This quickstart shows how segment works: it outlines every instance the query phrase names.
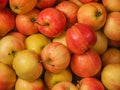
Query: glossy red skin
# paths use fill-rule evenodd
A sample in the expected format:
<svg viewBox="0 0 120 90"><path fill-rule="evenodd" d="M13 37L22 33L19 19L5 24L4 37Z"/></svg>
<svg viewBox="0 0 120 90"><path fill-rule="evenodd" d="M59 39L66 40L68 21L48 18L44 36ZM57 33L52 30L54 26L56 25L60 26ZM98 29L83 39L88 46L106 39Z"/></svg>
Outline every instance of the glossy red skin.
<svg viewBox="0 0 120 90"><path fill-rule="evenodd" d="M55 4L57 0L38 0L37 7L37 8L42 9L54 6L54 4Z"/></svg>
<svg viewBox="0 0 120 90"><path fill-rule="evenodd" d="M81 87L77 87L80 89L78 90L85 90L83 89L89 90L105 90L104 86L103 85L98 79L94 78L84 78L79 81L79 86ZM87 89L86 88L87 86Z"/></svg>
<svg viewBox="0 0 120 90"><path fill-rule="evenodd" d="M100 57L98 53L96 51L92 50L89 50L83 54L74 54L71 59L71 64L70 65L72 72L76 75L80 77L89 77L94 76L100 71L102 66L102 62Z"/></svg>
<svg viewBox="0 0 120 90"><path fill-rule="evenodd" d="M8 0L0 0L0 10L4 9L7 5L8 4Z"/></svg>
<svg viewBox="0 0 120 90"><path fill-rule="evenodd" d="M49 37L55 37L59 35L65 30L67 23L66 22L66 18L64 14L62 13L64 12L62 12L57 9L53 8L45 8L47 9L43 9L38 15L37 22L38 30L43 34Z"/></svg>
<svg viewBox="0 0 120 90"><path fill-rule="evenodd" d="M4 9L0 11L0 37L3 37L4 36L15 27L15 16L13 12L8 8L4 8Z"/></svg>
<svg viewBox="0 0 120 90"><path fill-rule="evenodd" d="M96 43L97 39L95 32L89 27L85 25L80 23L76 23L76 24L67 30L66 35L66 40L68 48L70 49L72 53L77 53L82 54L93 45Z"/></svg>

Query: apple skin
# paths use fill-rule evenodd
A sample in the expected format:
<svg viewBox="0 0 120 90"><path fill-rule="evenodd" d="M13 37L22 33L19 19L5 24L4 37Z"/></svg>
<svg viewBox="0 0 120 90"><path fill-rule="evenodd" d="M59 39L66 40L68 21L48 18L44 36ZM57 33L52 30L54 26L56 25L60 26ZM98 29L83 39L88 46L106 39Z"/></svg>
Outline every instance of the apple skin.
<svg viewBox="0 0 120 90"><path fill-rule="evenodd" d="M15 71L7 65L0 62L0 90L10 90L15 86L16 80L17 79Z"/></svg>
<svg viewBox="0 0 120 90"><path fill-rule="evenodd" d="M0 41L0 62L10 65L12 65L14 56L16 53L17 52L25 49L24 43L19 39L11 35L7 35L3 37Z"/></svg>
<svg viewBox="0 0 120 90"><path fill-rule="evenodd" d="M95 31L101 29L104 25L106 21L107 13L106 9L104 8L103 4L94 2L90 2L92 3L88 3L81 6L78 11L77 18L78 22L81 23L85 24L89 26Z"/></svg>
<svg viewBox="0 0 120 90"><path fill-rule="evenodd" d="M80 7L75 4L75 3L68 1L64 1L60 3L55 6L55 8L56 8L64 13L67 19L67 27L71 27L73 24L77 23L77 13L79 8Z"/></svg>
<svg viewBox="0 0 120 90"><path fill-rule="evenodd" d="M78 0L67 0L73 2L80 7L80 6L84 5Z"/></svg>
<svg viewBox="0 0 120 90"><path fill-rule="evenodd" d="M16 80L15 89L16 90L44 90L44 86L45 87L43 82L42 79L37 79L33 81L30 81L32 82L19 78Z"/></svg>
<svg viewBox="0 0 120 90"><path fill-rule="evenodd" d="M40 55L41 61L42 62L45 69L51 72L52 72L56 73L61 71L65 69L69 66L70 62L70 57L71 59L70 53L67 47L62 44L58 42L54 42L50 43L43 48Z"/></svg>
<svg viewBox="0 0 120 90"><path fill-rule="evenodd" d="M37 21L37 25L38 29L40 32L48 37L52 38L57 36L61 34L65 29L67 24L66 22L66 18L64 14L64 13L59 10L55 8L46 8L42 10L39 14L36 23Z"/></svg>
<svg viewBox="0 0 120 90"><path fill-rule="evenodd" d="M120 50L117 48L112 47L110 48L109 48L103 53L101 59L102 57L102 61L104 67L105 66L109 64L115 63L119 63L120 65Z"/></svg>
<svg viewBox="0 0 120 90"><path fill-rule="evenodd" d="M38 13L41 12L37 9L34 9L28 12L29 13L21 14L17 14L16 19L16 27L18 31L24 35L29 35L34 34L38 32L38 29L36 23L35 23L38 16ZM22 22L22 23L21 24L21 22Z"/></svg>
<svg viewBox="0 0 120 90"><path fill-rule="evenodd" d="M87 50L93 45L96 43L97 39L97 37L94 31L92 30L94 29L92 29L88 26L84 24L80 23L76 23L76 24L69 28L68 29L66 32L66 42L68 47L72 53L82 54Z"/></svg>
<svg viewBox="0 0 120 90"><path fill-rule="evenodd" d="M39 78L41 75L43 71L43 67L41 63L40 64L40 59L38 54L32 50L25 50L27 49L20 51L16 53L14 59L13 58L13 62L12 66L13 64L13 69L14 69L18 77L20 77L22 79L30 81L33 81Z"/></svg>
<svg viewBox="0 0 120 90"><path fill-rule="evenodd" d="M23 33L21 33L17 31L14 31L10 32L6 35L11 35L15 36L15 37L20 39L20 40L24 42L27 36L22 34Z"/></svg>
<svg viewBox="0 0 120 90"><path fill-rule="evenodd" d="M34 34L33 34L27 37L26 38L24 43L26 48L26 49L35 51L36 53L40 54L42 49L48 44L52 41L51 40L42 34L38 33Z"/></svg>
<svg viewBox="0 0 120 90"><path fill-rule="evenodd" d="M42 9L48 8L54 6L57 0L38 0L37 4L37 8Z"/></svg>
<svg viewBox="0 0 120 90"><path fill-rule="evenodd" d="M4 7L5 9L9 1L7 0L0 0L0 10L4 9Z"/></svg>
<svg viewBox="0 0 120 90"><path fill-rule="evenodd" d="M53 87L51 90L78 90L78 89L74 84L70 82L62 81L63 82L58 83L54 86Z"/></svg>
<svg viewBox="0 0 120 90"><path fill-rule="evenodd" d="M120 24L120 12L112 12L108 14L107 17L106 24L104 26L103 30L105 34L109 39L117 41L120 41L120 26L119 28Z"/></svg>
<svg viewBox="0 0 120 90"><path fill-rule="evenodd" d="M79 0L80 2L84 4L94 2L98 2L100 0Z"/></svg>
<svg viewBox="0 0 120 90"><path fill-rule="evenodd" d="M120 64L109 64L105 66L102 71L101 76L101 81L105 87L109 90L120 90Z"/></svg>
<svg viewBox="0 0 120 90"><path fill-rule="evenodd" d="M66 37L66 31L63 31L63 33L57 37L53 38L52 41L53 42L58 42L66 46L67 48Z"/></svg>
<svg viewBox="0 0 120 90"><path fill-rule="evenodd" d="M109 47L111 47L120 48L120 40L116 41L118 40L114 40L108 39L108 43Z"/></svg>
<svg viewBox="0 0 120 90"><path fill-rule="evenodd" d="M51 90L53 86L57 84L58 83L62 82L63 81L72 82L72 74L70 70L68 69L64 69L64 70L58 73L54 73L47 70L45 72L44 77L44 81L48 89Z"/></svg>
<svg viewBox="0 0 120 90"><path fill-rule="evenodd" d="M110 12L115 11L120 11L120 6L119 8L120 4L120 1L118 0L110 0L112 1L108 0L102 0L102 3L106 9L107 10Z"/></svg>
<svg viewBox="0 0 120 90"><path fill-rule="evenodd" d="M93 77L88 77L90 78L83 78L79 81L77 85L78 89L79 90L105 90L105 89L102 83L97 79Z"/></svg>
<svg viewBox="0 0 120 90"><path fill-rule="evenodd" d="M27 13L33 9L33 7L34 9L37 3L37 0L9 0L9 5L12 11L16 13L17 14L23 14Z"/></svg>
<svg viewBox="0 0 120 90"><path fill-rule="evenodd" d="M91 50L86 51L84 54L73 54L71 58L71 62L70 67L73 73L78 76L81 77L88 77L95 76L101 69L102 65L102 61L99 55L96 51L91 49Z"/></svg>
<svg viewBox="0 0 120 90"><path fill-rule="evenodd" d="M3 37L4 36L15 27L15 16L13 12L8 8L4 8L6 9L0 10L0 18L1 16L0 21L0 37Z"/></svg>
<svg viewBox="0 0 120 90"><path fill-rule="evenodd" d="M107 50L108 46L108 39L105 35L102 30L99 30L95 32L95 33L97 37L97 43L96 41L95 46L94 44L91 48L97 51L97 53L101 55ZM102 43L101 44L101 42L102 42Z"/></svg>

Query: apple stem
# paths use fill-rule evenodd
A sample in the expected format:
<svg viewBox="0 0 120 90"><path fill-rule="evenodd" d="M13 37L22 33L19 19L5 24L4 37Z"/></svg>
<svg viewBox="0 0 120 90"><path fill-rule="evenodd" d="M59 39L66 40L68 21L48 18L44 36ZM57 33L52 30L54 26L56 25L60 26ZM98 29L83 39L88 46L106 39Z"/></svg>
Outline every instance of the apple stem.
<svg viewBox="0 0 120 90"><path fill-rule="evenodd" d="M40 63L46 63L52 66L56 66L50 63L47 62L49 61L40 61Z"/></svg>

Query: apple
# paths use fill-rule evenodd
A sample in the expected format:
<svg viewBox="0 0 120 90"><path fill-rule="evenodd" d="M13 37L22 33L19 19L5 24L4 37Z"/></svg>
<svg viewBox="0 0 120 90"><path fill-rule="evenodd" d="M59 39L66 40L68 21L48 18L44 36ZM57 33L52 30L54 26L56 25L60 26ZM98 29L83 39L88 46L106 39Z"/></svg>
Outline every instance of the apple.
<svg viewBox="0 0 120 90"><path fill-rule="evenodd" d="M63 33L57 37L53 38L52 42L58 42L66 46L67 48L66 37L66 31L63 31Z"/></svg>
<svg viewBox="0 0 120 90"><path fill-rule="evenodd" d="M34 34L38 32L38 29L36 23L35 23L38 16L39 11L40 12L38 9L34 9L28 12L29 13L21 14L17 14L16 19L16 27L19 32L25 35L29 35ZM22 23L21 24L21 22L22 22Z"/></svg>
<svg viewBox="0 0 120 90"><path fill-rule="evenodd" d="M63 82L57 83L56 86L55 84L51 90L78 90L78 89L73 83L65 81L61 81Z"/></svg>
<svg viewBox="0 0 120 90"><path fill-rule="evenodd" d="M91 77L96 75L101 69L102 65L102 61L99 55L95 50L91 49L87 51L83 54L73 54L71 58L71 62L70 67L73 73L78 76L81 77Z"/></svg>
<svg viewBox="0 0 120 90"><path fill-rule="evenodd" d="M0 0L0 10L4 9L4 7L5 9L9 1L7 0Z"/></svg>
<svg viewBox="0 0 120 90"><path fill-rule="evenodd" d="M108 44L111 48L112 47L120 48L120 39L119 41L115 40L108 39Z"/></svg>
<svg viewBox="0 0 120 90"><path fill-rule="evenodd" d="M104 25L106 21L107 16L107 12L104 6L102 5L104 4L93 2L89 3L88 3L81 6L78 11L77 15L77 19L79 23L81 23L85 24L89 26L95 31L101 29Z"/></svg>
<svg viewBox="0 0 120 90"><path fill-rule="evenodd" d="M108 39L105 35L102 30L99 30L95 32L95 33L97 37L97 43L96 41L95 46L94 44L91 48L97 51L97 53L101 55L107 50L108 46Z"/></svg>
<svg viewBox="0 0 120 90"><path fill-rule="evenodd" d="M23 14L27 13L33 9L33 7L34 9L37 3L37 0L9 0L9 5L11 10L17 14Z"/></svg>
<svg viewBox="0 0 120 90"><path fill-rule="evenodd" d="M120 90L120 64L109 64L105 66L102 71L101 76L101 81L108 90Z"/></svg>
<svg viewBox="0 0 120 90"><path fill-rule="evenodd" d="M43 48L40 55L41 59L41 63L42 62L45 69L51 72L56 73L61 71L65 69L69 66L71 55L70 57L70 53L67 47L62 44L58 42L53 42L51 43L50 43Z"/></svg>
<svg viewBox="0 0 120 90"><path fill-rule="evenodd" d="M103 53L101 59L102 57L102 60L103 66L113 63L119 63L120 65L120 50L117 48L112 47L110 48L109 48Z"/></svg>
<svg viewBox="0 0 120 90"><path fill-rule="evenodd" d="M0 90L10 90L14 87L16 82L16 77L17 79L15 71L7 65L0 62Z"/></svg>
<svg viewBox="0 0 120 90"><path fill-rule="evenodd" d="M0 62L10 65L12 65L14 56L15 56L16 52L20 51L25 49L24 43L18 38L15 37L11 35L7 35L3 37L0 41Z"/></svg>
<svg viewBox="0 0 120 90"><path fill-rule="evenodd" d="M37 4L37 8L41 9L50 8L48 7L53 7L55 4L57 0L38 0Z"/></svg>
<svg viewBox="0 0 120 90"><path fill-rule="evenodd" d="M80 6L84 5L78 0L67 0L73 2L80 7Z"/></svg>
<svg viewBox="0 0 120 90"><path fill-rule="evenodd" d="M13 13L9 8L4 8L6 9L0 10L0 18L1 16L0 21L0 37L3 37L4 36L15 27L15 17Z"/></svg>
<svg viewBox="0 0 120 90"><path fill-rule="evenodd" d="M41 11L38 15L37 21L36 21L38 29L40 32L48 37L52 38L57 36L61 34L65 29L67 24L66 22L66 18L64 14L64 13L59 10L55 8L51 8L53 7L49 8L46 8Z"/></svg>
<svg viewBox="0 0 120 90"><path fill-rule="evenodd" d="M42 79L40 79L40 78L33 81L29 81L19 78L16 80L15 89L16 90L44 90L44 84Z"/></svg>
<svg viewBox="0 0 120 90"><path fill-rule="evenodd" d="M72 82L72 74L70 70L68 69L64 69L64 70L58 73L54 73L47 70L45 72L44 77L44 81L48 89L51 90L53 86L57 84L58 83L62 82L63 81Z"/></svg>
<svg viewBox="0 0 120 90"><path fill-rule="evenodd" d="M66 34L66 42L68 47L72 53L82 54L87 50L93 45L96 43L97 39L97 37L94 31L93 30L93 29L86 25L81 23L78 23L74 24L74 25L67 29Z"/></svg>
<svg viewBox="0 0 120 90"><path fill-rule="evenodd" d="M83 78L79 81L77 85L78 89L79 90L105 90L104 86L103 85L100 80L96 79L98 78L91 77L87 77L89 78Z"/></svg>
<svg viewBox="0 0 120 90"><path fill-rule="evenodd" d="M67 19L67 27L71 27L73 24L77 23L77 14L79 7L79 6L72 2L68 1L65 1L61 2L54 7L56 8L64 13Z"/></svg>
<svg viewBox="0 0 120 90"><path fill-rule="evenodd" d="M39 56L35 51L31 50L25 50L27 49L17 52L15 56L14 57L13 62L12 66L13 64L13 69L14 69L18 77L20 77L20 78L25 80L32 81L38 79L41 75L43 71L43 67L41 63L40 64L40 60Z"/></svg>
<svg viewBox="0 0 120 90"><path fill-rule="evenodd" d="M94 2L98 2L100 0L79 0L80 2L84 4Z"/></svg>
<svg viewBox="0 0 120 90"><path fill-rule="evenodd" d="M24 35L21 33L17 31L12 31L6 34L8 35L12 35L24 42L26 37L28 36Z"/></svg>
<svg viewBox="0 0 120 90"><path fill-rule="evenodd" d="M48 44L51 42L49 38L48 38L42 34L38 33L34 34L33 34L27 37L26 38L24 43L26 48L26 49L35 51L36 53L40 54L42 49Z"/></svg>
<svg viewBox="0 0 120 90"><path fill-rule="evenodd" d="M110 0L112 1L108 0L102 0L102 3L106 9L110 12L115 11L120 11L120 6L119 8L120 5L120 1L118 0Z"/></svg>
<svg viewBox="0 0 120 90"><path fill-rule="evenodd" d="M120 24L120 12L112 12L107 15L107 19L105 24L103 30L105 34L109 39L117 41L120 41L120 26L119 28Z"/></svg>

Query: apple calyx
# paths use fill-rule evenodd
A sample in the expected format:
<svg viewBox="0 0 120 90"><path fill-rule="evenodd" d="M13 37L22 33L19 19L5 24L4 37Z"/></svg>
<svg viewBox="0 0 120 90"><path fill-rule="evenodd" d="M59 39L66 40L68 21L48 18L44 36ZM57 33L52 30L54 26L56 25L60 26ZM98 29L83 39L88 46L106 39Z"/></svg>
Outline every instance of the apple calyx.
<svg viewBox="0 0 120 90"><path fill-rule="evenodd" d="M36 19L36 18L33 17L30 19L32 23L35 23Z"/></svg>
<svg viewBox="0 0 120 90"><path fill-rule="evenodd" d="M95 14L96 17L98 17L102 15L102 13L101 12L97 10Z"/></svg>
<svg viewBox="0 0 120 90"><path fill-rule="evenodd" d="M14 8L16 10L20 9L18 7L18 6L15 5Z"/></svg>
<svg viewBox="0 0 120 90"><path fill-rule="evenodd" d="M7 54L10 55L14 56L16 52L14 51L11 52Z"/></svg>

